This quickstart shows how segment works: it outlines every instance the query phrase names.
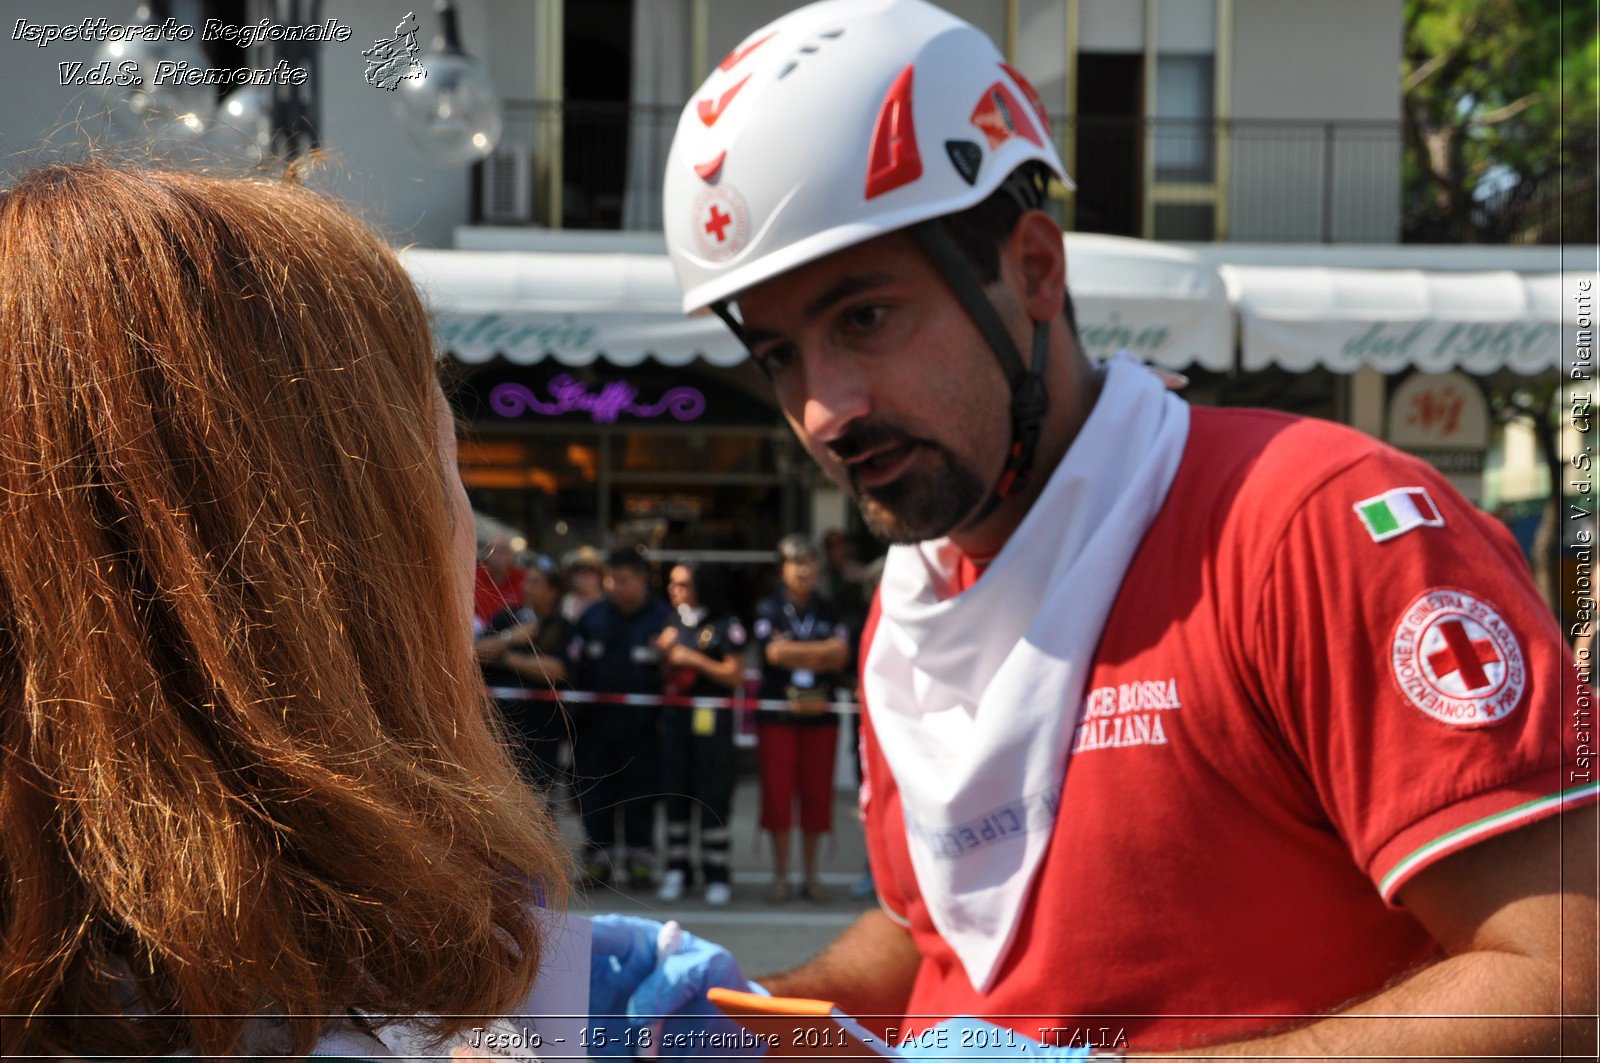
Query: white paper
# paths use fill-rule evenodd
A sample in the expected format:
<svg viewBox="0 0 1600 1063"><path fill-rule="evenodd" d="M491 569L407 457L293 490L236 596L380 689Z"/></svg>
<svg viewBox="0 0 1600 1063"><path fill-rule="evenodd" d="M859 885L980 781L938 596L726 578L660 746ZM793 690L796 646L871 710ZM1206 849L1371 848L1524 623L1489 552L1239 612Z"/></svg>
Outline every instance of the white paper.
<svg viewBox="0 0 1600 1063"><path fill-rule="evenodd" d="M519 1063L535 1063L542 1060L583 1059L588 1055L583 1047L583 1032L589 1020L589 983L592 928L588 919L578 915L557 916L552 913L540 975L531 993L513 1012L481 1027L472 1028L440 1045L412 1022L381 1029L379 1037L397 1055L422 1060L447 1060L454 1048L469 1047Z"/></svg>

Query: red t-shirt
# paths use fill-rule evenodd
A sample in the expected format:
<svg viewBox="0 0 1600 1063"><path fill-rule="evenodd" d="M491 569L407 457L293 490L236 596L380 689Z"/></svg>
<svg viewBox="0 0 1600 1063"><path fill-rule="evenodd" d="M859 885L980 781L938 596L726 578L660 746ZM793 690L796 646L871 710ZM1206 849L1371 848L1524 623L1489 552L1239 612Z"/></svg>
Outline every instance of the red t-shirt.
<svg viewBox="0 0 1600 1063"><path fill-rule="evenodd" d="M893 776L865 719L863 813L879 896L892 917L908 925L923 956L903 1034L957 1014L983 1017L1052 1043L1119 1043L1139 1050L1234 1039L1335 1009L1440 954L1436 942L1394 899L1414 872L1459 847L1597 796L1594 778L1564 768L1562 707L1576 694L1576 673L1554 617L1533 589L1526 563L1506 530L1463 500L1430 467L1344 427L1265 411L1195 409L1185 454L1167 499L1130 565L1096 651L1079 718L1052 841L1033 885L1014 944L988 994L977 994L919 898ZM1355 506L1404 488L1413 488L1363 519ZM863 661L877 625L876 606L864 636Z"/></svg>
<svg viewBox="0 0 1600 1063"><path fill-rule="evenodd" d="M490 622L496 614L507 608L523 606L523 584L526 574L524 570L515 568L509 569L505 580L497 584L484 566L480 564L476 569L474 610L477 619L485 623Z"/></svg>

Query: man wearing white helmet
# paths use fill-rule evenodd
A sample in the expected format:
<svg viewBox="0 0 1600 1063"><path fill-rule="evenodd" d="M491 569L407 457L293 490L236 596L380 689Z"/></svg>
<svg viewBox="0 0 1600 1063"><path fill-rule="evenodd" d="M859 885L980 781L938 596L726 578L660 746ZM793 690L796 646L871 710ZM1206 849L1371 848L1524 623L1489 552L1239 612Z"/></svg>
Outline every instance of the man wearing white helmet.
<svg viewBox="0 0 1600 1063"><path fill-rule="evenodd" d="M979 31L921 0L830 1L803 8L754 33L713 71L681 120L666 172L666 232L688 311L713 310L750 346L796 435L892 548L862 649L864 817L881 904L809 964L761 981L774 994L823 998L912 1035L953 1016L977 1016L1019 1033L999 1054L1071 1055L1087 1046L1284 1056L1548 1053L1592 1041L1595 994L1594 778L1577 770L1563 742L1563 704L1588 696L1510 538L1427 467L1348 429L1265 411L1193 410L1130 360L1092 366L1074 336L1061 231L1039 207L1046 177L1067 181L1035 94ZM744 983L728 953L695 939L655 969L650 924L619 922L597 965L597 996L636 1011L705 1011L704 988ZM964 1019L914 1043L913 1056L970 1055L984 1028Z"/></svg>

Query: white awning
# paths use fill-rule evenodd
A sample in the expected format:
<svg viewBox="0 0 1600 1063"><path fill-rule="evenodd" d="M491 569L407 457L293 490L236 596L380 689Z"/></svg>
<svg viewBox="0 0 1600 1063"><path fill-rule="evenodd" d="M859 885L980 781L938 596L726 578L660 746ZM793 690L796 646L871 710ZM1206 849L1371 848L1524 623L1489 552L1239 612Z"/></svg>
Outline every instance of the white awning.
<svg viewBox="0 0 1600 1063"><path fill-rule="evenodd" d="M514 363L529 364L548 357L570 366L588 365L598 358L627 367L651 357L667 365L683 365L697 357L720 366L734 365L747 354L719 319L709 313L687 318L681 312L681 297L665 254L498 252L409 249L400 255L433 315L436 346L464 362L481 363L501 354Z"/></svg>
<svg viewBox="0 0 1600 1063"><path fill-rule="evenodd" d="M1274 365L1296 372L1319 366L1343 374L1367 366L1387 374L1413 367L1430 373L1458 369L1481 376L1506 368L1523 375L1535 375L1560 364L1563 315L1573 318L1580 279L1594 283L1594 273L1434 272L1411 269L1374 269L1223 265L1219 268L1240 321L1241 367L1248 372Z"/></svg>
<svg viewBox="0 0 1600 1063"><path fill-rule="evenodd" d="M1090 356L1103 359L1125 349L1141 360L1177 370L1194 364L1219 373L1233 367L1234 319L1219 272L1189 251L1151 241L1100 235L1071 233L1066 236L1068 283L1083 344Z"/></svg>
<svg viewBox="0 0 1600 1063"><path fill-rule="evenodd" d="M401 256L433 312L437 346L465 362L480 363L499 355L523 365L549 357L567 365L586 365L600 357L616 365L635 365L649 357L668 365L682 365L698 357L721 367L739 363L747 354L717 317L708 313L685 318L670 264L665 254L467 251L410 249ZM1092 355L1105 358L1122 348L1143 359L1174 369L1197 363L1219 372L1232 366L1233 322L1220 275L1190 252L1141 240L1073 234L1067 237L1069 281L1084 342Z"/></svg>

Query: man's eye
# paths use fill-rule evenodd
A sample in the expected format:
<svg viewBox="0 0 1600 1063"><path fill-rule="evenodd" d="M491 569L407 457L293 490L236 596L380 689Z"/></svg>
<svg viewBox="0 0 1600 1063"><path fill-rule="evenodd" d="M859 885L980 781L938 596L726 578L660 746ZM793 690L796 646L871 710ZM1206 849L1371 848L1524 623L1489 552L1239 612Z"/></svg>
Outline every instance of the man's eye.
<svg viewBox="0 0 1600 1063"><path fill-rule="evenodd" d="M787 344L773 344L753 352L753 358L759 367L770 374L786 367L792 363L794 356L794 348Z"/></svg>
<svg viewBox="0 0 1600 1063"><path fill-rule="evenodd" d="M845 315L845 323L848 329L855 332L868 332L879 326L887 313L887 307L875 304L870 304L850 309Z"/></svg>

